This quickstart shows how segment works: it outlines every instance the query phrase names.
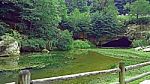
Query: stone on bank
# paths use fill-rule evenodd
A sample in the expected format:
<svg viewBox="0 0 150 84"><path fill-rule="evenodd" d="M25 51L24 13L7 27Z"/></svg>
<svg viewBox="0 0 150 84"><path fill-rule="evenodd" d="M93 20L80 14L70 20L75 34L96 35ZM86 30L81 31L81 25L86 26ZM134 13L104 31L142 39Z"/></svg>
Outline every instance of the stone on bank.
<svg viewBox="0 0 150 84"><path fill-rule="evenodd" d="M0 57L11 56L21 55L20 54L20 50L19 43L17 42L18 41L13 38L13 37L5 35L0 37L1 38L0 41Z"/></svg>

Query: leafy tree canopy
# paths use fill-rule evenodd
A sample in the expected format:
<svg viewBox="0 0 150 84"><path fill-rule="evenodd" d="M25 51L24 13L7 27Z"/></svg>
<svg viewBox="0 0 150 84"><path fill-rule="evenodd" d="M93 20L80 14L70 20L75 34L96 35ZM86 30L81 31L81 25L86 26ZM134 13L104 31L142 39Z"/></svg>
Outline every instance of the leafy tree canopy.
<svg viewBox="0 0 150 84"><path fill-rule="evenodd" d="M136 0L136 1L130 4L129 5L128 3L126 7L130 10L130 14L138 16L136 17L139 18L139 15L148 15L150 12L150 6L149 1L145 0Z"/></svg>

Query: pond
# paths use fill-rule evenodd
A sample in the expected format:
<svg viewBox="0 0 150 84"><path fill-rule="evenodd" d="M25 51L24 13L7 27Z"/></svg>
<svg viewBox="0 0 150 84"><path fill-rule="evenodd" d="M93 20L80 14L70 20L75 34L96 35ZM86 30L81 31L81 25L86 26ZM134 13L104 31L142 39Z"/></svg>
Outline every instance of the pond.
<svg viewBox="0 0 150 84"><path fill-rule="evenodd" d="M105 56L100 54L96 52L85 50L79 50L77 51L67 51L69 52L63 51L55 51L48 53L50 54L38 53L34 53L22 54L20 57L16 58L0 58L0 71L1 69L0 76L1 76L0 79L1 84L8 82L16 81L18 72L22 69L28 69L30 70L32 75L32 79L35 79L44 78L57 76L64 75L72 74L84 72L101 70L113 68L116 66L121 59Z"/></svg>

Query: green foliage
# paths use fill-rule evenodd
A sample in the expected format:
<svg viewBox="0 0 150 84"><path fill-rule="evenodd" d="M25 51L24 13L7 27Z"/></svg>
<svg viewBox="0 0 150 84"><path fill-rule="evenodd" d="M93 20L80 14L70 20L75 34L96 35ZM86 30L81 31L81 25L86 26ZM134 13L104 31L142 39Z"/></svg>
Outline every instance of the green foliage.
<svg viewBox="0 0 150 84"><path fill-rule="evenodd" d="M57 48L61 50L70 50L71 48L71 46L69 45L71 45L73 41L72 34L67 30L60 32L59 37L57 37L57 43L56 41L57 45Z"/></svg>
<svg viewBox="0 0 150 84"><path fill-rule="evenodd" d="M14 38L7 34L4 35L0 37L4 42L6 46L7 45L12 43L17 40L14 39Z"/></svg>
<svg viewBox="0 0 150 84"><path fill-rule="evenodd" d="M10 25L12 30L16 30L8 33L16 39L21 40L22 40L22 47L23 46L28 46L40 48L45 48L49 50L59 49L60 50L67 50L71 49L70 45L72 44L72 32L74 36L77 35L83 34L83 38L89 35L95 36L97 40L99 40L101 36L108 35L113 36L117 35L120 29L120 25L117 20L118 11L117 11L115 6L114 4L114 0L93 0L90 5L86 5L88 4L87 0L7 0L3 1L3 2L12 4L13 5L5 8L0 7L2 14L0 14L2 17L5 12L11 15L10 11L11 12L15 13L17 15L15 19L13 20L10 18L13 21L7 22L6 20L6 23ZM69 26L65 31L57 29L62 27L58 24L62 21L65 21ZM7 30L2 24L2 30L0 30L0 34L2 33L3 35L3 31ZM24 35L28 37L27 39L22 39L20 35ZM68 6L68 11L67 9ZM8 10L3 10L6 9ZM90 11L93 10L95 11ZM14 21L17 20L16 22Z"/></svg>
<svg viewBox="0 0 150 84"><path fill-rule="evenodd" d="M51 41L52 45L52 47L57 47L58 49L62 49L66 50L69 44L67 43L71 43L72 36L68 33L70 32L62 31L61 31L57 28L59 23L61 20L66 18L67 14L67 9L64 0L27 0L9 0L5 2L15 5L16 8L21 9L16 13L20 15L18 19L19 19L20 23L13 23L16 25L14 29L18 31L20 33L27 36L29 38L27 39L23 39L21 42L22 47L25 46L29 46L31 47L40 49L41 48L46 48L46 44L47 46L49 42L47 41ZM20 37L18 33L14 32L12 32L11 35L17 38ZM6 9L10 10L13 8L9 7ZM15 9L14 11L16 11ZM68 40L69 39L71 40Z"/></svg>
<svg viewBox="0 0 150 84"><path fill-rule="evenodd" d="M77 9L76 9L67 17L67 21L65 22L69 23L70 27L68 30L73 32L76 33L83 32L87 32L89 30L91 22L91 18L89 13L88 12L82 13Z"/></svg>
<svg viewBox="0 0 150 84"><path fill-rule="evenodd" d="M6 33L10 32L10 30L8 26L8 25L3 22L0 22L0 36L4 35Z"/></svg>
<svg viewBox="0 0 150 84"><path fill-rule="evenodd" d="M106 14L97 12L93 14L92 17L92 28L90 32L90 35L92 35L96 36L97 40L100 39L101 36L106 35L111 35L109 36L113 35L113 36L117 34L119 29L119 25L116 19L117 18L114 18L112 14Z"/></svg>
<svg viewBox="0 0 150 84"><path fill-rule="evenodd" d="M92 45L89 41L85 40L87 41L78 40L74 40L76 41L73 41L72 48L79 49L85 49L93 47L92 46Z"/></svg>
<svg viewBox="0 0 150 84"><path fill-rule="evenodd" d="M16 32L18 31L13 30L9 33L5 33L8 35L12 37L19 43L21 42L22 38L23 37L19 34L21 33Z"/></svg>
<svg viewBox="0 0 150 84"><path fill-rule="evenodd" d="M22 48L27 47L32 47L32 48L40 50L45 48L46 46L46 41L41 38L40 39L38 38L39 39L33 38L29 39L23 39L21 42L21 46Z"/></svg>
<svg viewBox="0 0 150 84"><path fill-rule="evenodd" d="M70 46L72 42L73 38L72 40L72 35L69 31L65 30L66 31L59 32L58 31L57 36L55 36L48 40L45 40L41 38L35 38L27 39L23 39L21 42L21 46L23 47L27 47L25 46L30 47L36 49L43 50L41 49L55 50L53 49L63 50L67 50L71 49L71 46Z"/></svg>
<svg viewBox="0 0 150 84"><path fill-rule="evenodd" d="M52 36L52 32L55 32L55 28L57 27L59 22L61 21L61 17L65 16L65 12L66 12L64 5L62 3L64 2L60 0L37 0L39 1L35 1L33 4L33 6L35 10L31 11L33 12L26 15L24 15L24 18L28 20L31 20L33 23L33 27L32 31L30 31L32 35L33 32L33 37L38 36L36 37L41 37L48 38Z"/></svg>
<svg viewBox="0 0 150 84"><path fill-rule="evenodd" d="M6 8L6 9L10 10L5 12L11 15L11 13L10 12L16 13L19 15L17 16L13 16L16 17L15 19L10 22L14 23L12 24L7 23L10 25L16 25L11 27L15 27L16 28L11 28L16 30L20 33L29 36L31 38L42 38L46 39L53 35L51 33L51 32L55 32L56 27L57 29L58 23L63 19L61 18L65 18L67 14L67 9L64 0L31 0L7 0L3 2L11 4L13 5L9 5L11 6ZM2 11L6 11L2 8L1 9ZM20 22L15 22L15 20L19 21ZM11 10L13 10L12 12ZM2 14L1 16L3 16ZM17 8L14 8L15 7Z"/></svg>
<svg viewBox="0 0 150 84"><path fill-rule="evenodd" d="M107 0L109 1L105 0L100 0L101 8L102 9L94 13L92 13L91 18L92 28L90 29L89 36L93 36L96 37L97 42L99 42L99 39L103 36L107 35L110 36L114 36L118 34L120 30L122 32L123 32L122 28L121 30L123 23L119 23L118 18L117 20L118 11L117 11L115 6L114 4L114 0Z"/></svg>
<svg viewBox="0 0 150 84"><path fill-rule="evenodd" d="M105 2L107 2L107 3L105 7L102 11L106 13L111 14L114 16L112 17L117 17L118 13L119 14L116 7L114 3L114 0L109 0Z"/></svg>
<svg viewBox="0 0 150 84"><path fill-rule="evenodd" d="M148 15L150 11L148 10L150 10L150 6L148 1L144 0L136 0L136 1L130 4L127 4L127 8L130 10L130 14L135 15L136 15L138 20L140 14L142 17L144 15Z"/></svg>
<svg viewBox="0 0 150 84"><path fill-rule="evenodd" d="M85 0L72 0L68 1L66 0L66 2L68 9L69 14L70 13L74 11L75 9L79 9L81 13L82 12L86 12L90 9L89 8L87 5L87 1Z"/></svg>
<svg viewBox="0 0 150 84"><path fill-rule="evenodd" d="M141 39L139 40L133 40L132 45L134 47L142 47L150 45L149 44L149 42L145 39Z"/></svg>
<svg viewBox="0 0 150 84"><path fill-rule="evenodd" d="M118 15L117 18L119 21L119 22L123 23L130 20L130 16Z"/></svg>
<svg viewBox="0 0 150 84"><path fill-rule="evenodd" d="M141 17L137 19L135 18L134 18L126 22L126 25L131 24L137 24L141 25L141 24L145 25L150 23L150 17Z"/></svg>

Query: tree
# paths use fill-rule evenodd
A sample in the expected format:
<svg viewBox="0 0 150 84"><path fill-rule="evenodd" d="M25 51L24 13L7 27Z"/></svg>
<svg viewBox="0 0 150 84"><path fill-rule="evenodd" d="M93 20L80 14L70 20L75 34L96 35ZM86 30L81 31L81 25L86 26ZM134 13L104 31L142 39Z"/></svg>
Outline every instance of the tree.
<svg viewBox="0 0 150 84"><path fill-rule="evenodd" d="M102 36L111 36L109 37L114 36L116 36L118 34L119 30L119 26L118 22L115 17L111 14L107 13L97 12L93 14L92 17L92 29L89 29L92 31L89 32L89 36L90 36L94 37L93 36L97 39L96 40L97 43L95 44L99 44L99 42Z"/></svg>
<svg viewBox="0 0 150 84"><path fill-rule="evenodd" d="M61 45L58 43L67 41L69 42L71 42L67 40L72 37L71 34L68 34L71 32L61 31L57 28L59 23L64 18L66 18L67 14L67 8L65 4L64 0L4 0L6 1L1 0L0 3L1 7L0 8L0 17L4 17L4 19L2 18L0 18L2 21L9 25L13 25L12 24L14 25L10 27L11 29L16 30L20 33L26 36L25 40L30 40L30 42L36 42L34 43L39 44L35 39L39 40L41 39L45 41L54 42L52 43L56 42L54 46L51 47L55 47L60 48L66 50L69 44L69 43L60 44L62 45L62 47L58 46ZM65 34L69 35L67 39ZM15 16L10 16L13 15ZM32 48L32 45L31 46Z"/></svg>
<svg viewBox="0 0 150 84"><path fill-rule="evenodd" d="M61 18L65 18L67 14L67 9L64 1L62 0L6 0L4 1L0 1L0 5L3 5L0 8L0 19L7 24L11 26L11 28L18 31L22 34L28 35L30 37L38 37L36 38L43 37L41 38L49 37L51 36L51 32L55 32L56 28L57 30L58 23L63 19Z"/></svg>
<svg viewBox="0 0 150 84"><path fill-rule="evenodd" d="M66 2L66 4L68 8L68 12L70 13L74 11L75 9L79 9L81 13L82 12L87 12L88 11L87 0L65 0Z"/></svg>
<svg viewBox="0 0 150 84"><path fill-rule="evenodd" d="M106 5L105 4L103 10L100 11L103 11L105 13L110 14L114 16L116 18L119 13L114 3L114 0L109 0L107 1L108 0L105 1Z"/></svg>
<svg viewBox="0 0 150 84"><path fill-rule="evenodd" d="M89 37L93 37L97 39L96 40L97 44L99 44L99 40L100 40L102 36L115 36L119 33L118 32L120 24L118 23L117 18L118 13L117 9L114 4L114 0L97 0L101 3L103 3L103 5L99 6L102 8L99 10L96 11L98 12L92 13L91 17L92 21L91 19L92 26L89 33L88 34Z"/></svg>
<svg viewBox="0 0 150 84"><path fill-rule="evenodd" d="M148 15L150 12L150 6L149 1L143 0L136 0L136 1L130 4L127 5L129 6L127 6L130 11L130 14L135 15L136 15L137 19L139 18L139 15L142 15L140 16L144 15Z"/></svg>
<svg viewBox="0 0 150 84"><path fill-rule="evenodd" d="M76 34L83 33L83 37L84 37L85 33L86 35L89 30L91 26L91 17L89 13L88 12L82 13L77 9L76 9L68 16L66 22L71 26L67 29L72 32L74 33L72 34Z"/></svg>

